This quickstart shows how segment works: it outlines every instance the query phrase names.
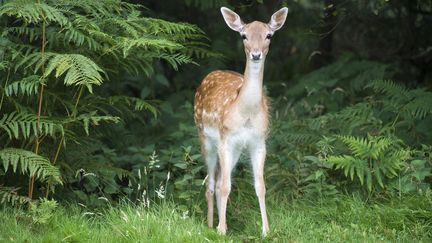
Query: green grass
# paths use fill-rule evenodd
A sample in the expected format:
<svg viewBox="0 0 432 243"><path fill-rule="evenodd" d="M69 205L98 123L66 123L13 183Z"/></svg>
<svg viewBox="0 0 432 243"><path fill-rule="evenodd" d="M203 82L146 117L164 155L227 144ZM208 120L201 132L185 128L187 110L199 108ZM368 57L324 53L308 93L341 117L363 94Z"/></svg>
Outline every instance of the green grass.
<svg viewBox="0 0 432 243"><path fill-rule="evenodd" d="M209 242L250 242L261 241L260 232L261 227L260 216L256 203L249 199L245 205L241 205L232 199L229 206L228 226L229 230L228 236L220 236L215 231L206 227L205 220L203 214L187 215L170 202L160 206L154 205L149 208L131 205L121 205L114 207L110 207L99 213L92 213L74 206L57 208L50 219L45 223L36 225L24 210L7 208L0 210L0 242ZM356 198L340 196L335 198L315 201L298 200L292 201L280 199L274 200L268 199L268 208L271 232L264 241L273 242L385 242L430 242L432 238L432 205L430 198L417 196L404 198L381 203L366 203Z"/></svg>

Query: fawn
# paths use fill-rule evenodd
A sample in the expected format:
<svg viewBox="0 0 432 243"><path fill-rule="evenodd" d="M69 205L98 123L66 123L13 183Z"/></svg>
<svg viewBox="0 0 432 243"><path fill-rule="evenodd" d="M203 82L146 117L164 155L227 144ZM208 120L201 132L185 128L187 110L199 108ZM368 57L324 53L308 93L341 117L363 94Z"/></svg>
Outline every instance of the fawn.
<svg viewBox="0 0 432 243"><path fill-rule="evenodd" d="M256 21L246 24L242 21L239 15L227 8L222 7L221 12L226 24L233 30L239 32L243 40L246 57L246 67L243 75L232 71L213 71L204 78L195 95L194 106L194 118L198 130L202 153L205 159L208 171L206 196L208 207L208 226L213 228L214 192L216 196L219 220L218 233L225 234L227 229L226 220L226 210L228 197L231 189L231 173L237 162L243 149L247 149L250 156L253 170L255 190L258 198L262 221L262 233L264 237L269 230L265 201L265 186L263 174L266 152L265 142L268 128L268 111L267 98L263 92L263 76L265 59L269 49L270 40L276 30L282 28L288 13L288 8L282 8L273 14L269 23Z"/></svg>

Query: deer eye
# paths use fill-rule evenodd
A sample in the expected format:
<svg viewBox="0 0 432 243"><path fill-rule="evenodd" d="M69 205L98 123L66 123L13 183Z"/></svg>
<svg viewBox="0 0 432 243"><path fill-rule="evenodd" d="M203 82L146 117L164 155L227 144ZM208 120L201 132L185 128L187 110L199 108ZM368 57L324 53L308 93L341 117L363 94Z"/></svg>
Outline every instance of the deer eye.
<svg viewBox="0 0 432 243"><path fill-rule="evenodd" d="M248 39L247 38L245 34L241 34L241 38L244 40Z"/></svg>
<svg viewBox="0 0 432 243"><path fill-rule="evenodd" d="M272 36L271 34L267 34L266 39L270 39L269 40L273 37Z"/></svg>

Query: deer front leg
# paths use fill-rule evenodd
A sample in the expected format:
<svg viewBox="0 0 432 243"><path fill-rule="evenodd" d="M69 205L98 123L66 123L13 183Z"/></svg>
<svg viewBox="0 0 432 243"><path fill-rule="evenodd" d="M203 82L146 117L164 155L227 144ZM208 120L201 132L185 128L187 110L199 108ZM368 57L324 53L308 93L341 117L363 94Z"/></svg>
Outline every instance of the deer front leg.
<svg viewBox="0 0 432 243"><path fill-rule="evenodd" d="M223 141L218 148L219 160L219 172L216 191L217 202L218 204L218 209L219 223L217 228L219 233L225 235L227 229L226 218L226 214L227 202L228 198L231 188L231 173L233 161L233 148Z"/></svg>
<svg viewBox="0 0 432 243"><path fill-rule="evenodd" d="M258 141L250 146L250 152L252 165L253 169L254 181L255 188L259 203L260 210L262 219L262 235L265 237L269 230L265 201L265 195L266 191L264 179L264 168L266 153L265 141L263 139Z"/></svg>

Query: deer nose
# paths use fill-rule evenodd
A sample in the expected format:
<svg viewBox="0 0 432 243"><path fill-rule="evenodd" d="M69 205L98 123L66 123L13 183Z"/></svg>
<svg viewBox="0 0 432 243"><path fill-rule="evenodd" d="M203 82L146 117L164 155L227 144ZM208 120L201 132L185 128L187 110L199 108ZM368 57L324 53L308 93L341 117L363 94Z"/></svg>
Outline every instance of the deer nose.
<svg viewBox="0 0 432 243"><path fill-rule="evenodd" d="M256 61L261 59L261 53L257 52L253 53L251 53L252 59L252 60Z"/></svg>

